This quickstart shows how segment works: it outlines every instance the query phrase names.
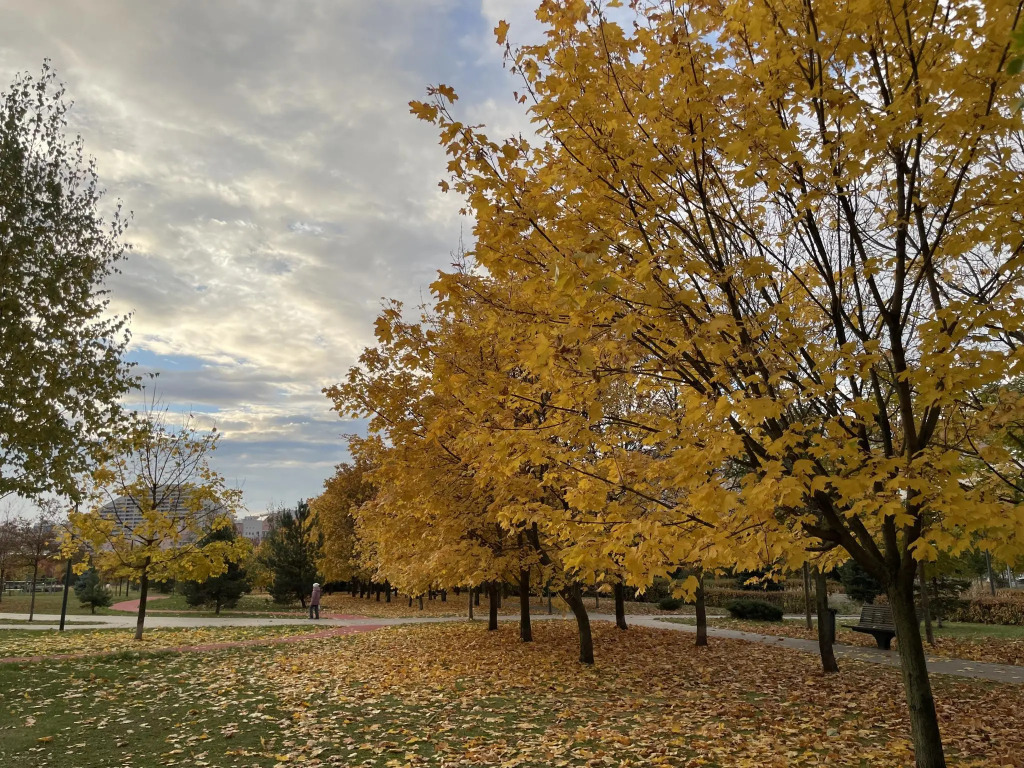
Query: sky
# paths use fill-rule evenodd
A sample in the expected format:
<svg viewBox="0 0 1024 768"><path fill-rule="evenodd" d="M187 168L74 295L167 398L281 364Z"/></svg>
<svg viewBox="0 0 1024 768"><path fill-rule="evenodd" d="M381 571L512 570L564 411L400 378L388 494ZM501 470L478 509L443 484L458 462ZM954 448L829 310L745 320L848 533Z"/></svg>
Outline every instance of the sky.
<svg viewBox="0 0 1024 768"><path fill-rule="evenodd" d="M159 372L154 384L158 398L173 412L193 412L202 427L216 426L222 435L212 463L232 487L242 488L246 510L253 515L317 495L337 464L347 459L343 434L364 431L364 423L340 419L320 390L341 379L372 339L372 321L386 296L414 307L430 296L428 286L472 231L472 221L458 215L460 199L437 188L447 163L433 127L409 115L408 101L425 97L426 86L445 82L459 91L458 113L465 122L486 124L496 138L530 129L527 117L511 96L517 84L504 65L493 31L499 19L510 21L510 42L527 43L540 35L532 0L159 0L5 0L0 5L0 91L20 72L38 73L48 58L74 102L68 132L81 135L111 205L118 200L133 214L126 240L133 248L109 287L113 311L132 314L130 358L140 373Z"/></svg>

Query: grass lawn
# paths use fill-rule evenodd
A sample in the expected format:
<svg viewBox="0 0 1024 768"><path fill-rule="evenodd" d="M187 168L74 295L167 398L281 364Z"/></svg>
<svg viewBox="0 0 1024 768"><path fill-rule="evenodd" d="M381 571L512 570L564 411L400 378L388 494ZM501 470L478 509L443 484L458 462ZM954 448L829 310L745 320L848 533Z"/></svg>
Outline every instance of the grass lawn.
<svg viewBox="0 0 1024 768"><path fill-rule="evenodd" d="M31 594L27 593L5 593L0 601L0 613L29 613ZM63 592L47 593L36 593L35 608L35 614L60 614ZM67 611L69 615L87 615L91 613L90 609L80 605L72 589L69 593ZM136 590L120 596L114 595L114 602L138 599L139 594ZM96 615L109 615L118 613L107 609L97 608Z"/></svg>
<svg viewBox="0 0 1024 768"><path fill-rule="evenodd" d="M274 603L267 594L256 594L242 596L234 609L222 608L221 615L232 616L255 616L286 613L300 615L303 610L298 602L282 605ZM187 604L184 595L177 593L170 594L150 593L147 610L162 614L172 613L185 615L208 616L216 616L213 609L206 606L192 607Z"/></svg>
<svg viewBox="0 0 1024 768"><path fill-rule="evenodd" d="M66 654L103 654L113 652L135 653L162 650L173 647L233 641L247 641L256 638L280 637L309 634L331 628L306 625L281 626L209 627L185 628L154 628L145 630L142 641L134 641L134 628L98 629L91 628L69 629L65 631L8 629L0 630L0 658L43 656Z"/></svg>
<svg viewBox="0 0 1024 768"><path fill-rule="evenodd" d="M815 656L734 641L712 641L711 648L695 649L690 635L635 627L624 633L607 624L594 625L597 664L589 669L576 663L575 630L570 622L537 622L534 644L519 644L514 625L487 632L481 623L389 628L370 633L276 647L0 666L0 691L18 691L0 702L0 764L30 768L98 768L102 766L373 766L377 768L432 766L495 766L545 768L673 766L719 768L742 766L910 766L912 761L898 670L848 662L840 675L822 677ZM950 766L1024 766L1024 733L1007 714L1023 710L1024 687L942 679L934 682Z"/></svg>

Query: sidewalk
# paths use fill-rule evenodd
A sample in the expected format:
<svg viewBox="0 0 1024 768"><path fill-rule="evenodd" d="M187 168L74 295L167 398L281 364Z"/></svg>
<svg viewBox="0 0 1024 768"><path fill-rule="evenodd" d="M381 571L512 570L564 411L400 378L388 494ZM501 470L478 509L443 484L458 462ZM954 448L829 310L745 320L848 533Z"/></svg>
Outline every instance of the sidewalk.
<svg viewBox="0 0 1024 768"><path fill-rule="evenodd" d="M1024 667L929 656L927 662L929 673L988 680L1004 683L1024 684ZM728 629L708 627L708 636L743 640L760 644L778 646L814 654L819 654L817 641L758 634ZM860 646L852 646L837 643L834 647L837 659L848 659L896 667L900 666L898 652ZM633 624L647 627L696 633L695 625L668 622L654 617L633 617ZM603 617L611 620L615 617Z"/></svg>

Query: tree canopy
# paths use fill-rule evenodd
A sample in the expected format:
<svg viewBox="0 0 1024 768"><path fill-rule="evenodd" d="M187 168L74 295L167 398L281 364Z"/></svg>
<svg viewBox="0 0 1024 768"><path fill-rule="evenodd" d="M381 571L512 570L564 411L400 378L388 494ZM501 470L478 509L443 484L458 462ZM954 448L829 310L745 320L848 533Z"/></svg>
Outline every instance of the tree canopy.
<svg viewBox="0 0 1024 768"><path fill-rule="evenodd" d="M12 493L29 496L48 491L78 499L81 492L75 477L87 469L97 450L112 438L122 420L121 396L137 384L122 356L128 340L127 317L110 314L104 282L116 269L127 248L121 241L125 223L118 206L107 220L99 211L102 195L93 161L84 156L82 140L65 138L66 117L70 105L47 63L38 79L21 74L0 97L0 394L0 496Z"/></svg>

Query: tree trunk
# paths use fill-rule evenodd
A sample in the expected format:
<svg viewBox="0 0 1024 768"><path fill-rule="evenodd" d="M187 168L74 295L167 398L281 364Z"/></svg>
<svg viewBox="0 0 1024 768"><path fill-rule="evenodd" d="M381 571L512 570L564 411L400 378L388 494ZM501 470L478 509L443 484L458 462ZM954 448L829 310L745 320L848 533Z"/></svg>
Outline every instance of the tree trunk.
<svg viewBox="0 0 1024 768"><path fill-rule="evenodd" d="M918 619L915 612L913 589L914 571L911 570L889 587L888 594L897 634L897 645L904 688L910 714L912 739L914 746L917 768L946 768L934 700L930 684Z"/></svg>
<svg viewBox="0 0 1024 768"><path fill-rule="evenodd" d="M811 590L810 566L805 562L803 565L803 581L806 621L806 626L808 630L813 629Z"/></svg>
<svg viewBox="0 0 1024 768"><path fill-rule="evenodd" d="M421 611L424 610L424 599L422 594L421 593L418 597L419 610Z"/></svg>
<svg viewBox="0 0 1024 768"><path fill-rule="evenodd" d="M838 665L834 653L833 643L835 639L833 635L833 622L828 603L827 584L826 573L821 569L816 567L815 572L817 607L817 631L822 668L825 673L833 673L838 672Z"/></svg>
<svg viewBox="0 0 1024 768"><path fill-rule="evenodd" d="M696 639L695 643L697 647L704 647L708 645L707 620L706 604L703 572L697 574L698 581L698 585L695 597L696 631Z"/></svg>
<svg viewBox="0 0 1024 768"><path fill-rule="evenodd" d="M142 640L146 611L146 603L148 596L149 579L148 572L148 563L142 568L140 579L140 597L136 628L134 639L138 641Z"/></svg>
<svg viewBox="0 0 1024 768"><path fill-rule="evenodd" d="M621 630L626 630L627 626L624 607L624 594L625 588L623 582L617 582L614 586L615 617L616 623L616 627Z"/></svg>
<svg viewBox="0 0 1024 768"><path fill-rule="evenodd" d="M39 561L38 557L34 562L31 590L30 605L30 611L29 622L33 621L34 617L34 608L36 589L36 585Z"/></svg>
<svg viewBox="0 0 1024 768"><path fill-rule="evenodd" d="M215 602L215 615L219 616L221 611L221 599L218 597Z"/></svg>
<svg viewBox="0 0 1024 768"><path fill-rule="evenodd" d="M926 574L926 565L924 561L920 561L918 565L921 599L921 606L925 628L925 632L927 641L931 646L935 646L935 639L930 610L930 604Z"/></svg>
<svg viewBox="0 0 1024 768"><path fill-rule="evenodd" d="M595 610L599 610L599 593L595 592Z"/></svg>
<svg viewBox="0 0 1024 768"><path fill-rule="evenodd" d="M377 585L376 589L375 590L375 601L380 603L381 599L381 594L382 590L380 585Z"/></svg>
<svg viewBox="0 0 1024 768"><path fill-rule="evenodd" d="M410 607L411 608L413 604L413 597L410 595L408 598L408 607Z"/></svg>
<svg viewBox="0 0 1024 768"><path fill-rule="evenodd" d="M990 586L991 594L994 598L996 595L996 587L993 572L990 552L986 551L985 555L986 559L987 574Z"/></svg>
<svg viewBox="0 0 1024 768"><path fill-rule="evenodd" d="M586 664L594 664L594 658L593 643L589 619L582 596L581 589L577 582L563 589L562 594L576 618L579 634L580 662Z"/></svg>
<svg viewBox="0 0 1024 768"><path fill-rule="evenodd" d="M471 587L468 594L469 616L469 620L472 621L474 620L474 598L475 588Z"/></svg>
<svg viewBox="0 0 1024 768"><path fill-rule="evenodd" d="M473 595L474 605L478 607L480 606L480 594L481 590L479 586L473 590Z"/></svg>
<svg viewBox="0 0 1024 768"><path fill-rule="evenodd" d="M533 642L532 632L529 599L530 589L530 573L529 569L520 569L520 576L519 594L520 598L520 636L522 642Z"/></svg>
<svg viewBox="0 0 1024 768"><path fill-rule="evenodd" d="M498 582L493 580L488 583L489 612L488 631L493 631L498 629L498 602L499 598L498 591Z"/></svg>
<svg viewBox="0 0 1024 768"><path fill-rule="evenodd" d="M447 595L447 591L446 589L442 589L440 593L441 595L441 601L442 603L446 603Z"/></svg>
<svg viewBox="0 0 1024 768"><path fill-rule="evenodd" d="M392 588L389 581L385 583L386 592L386 596L385 603L391 603L392 597Z"/></svg>
<svg viewBox="0 0 1024 768"><path fill-rule="evenodd" d="M548 615L553 615L552 595L550 589L547 589L547 611Z"/></svg>

